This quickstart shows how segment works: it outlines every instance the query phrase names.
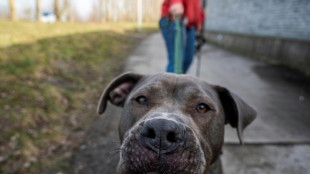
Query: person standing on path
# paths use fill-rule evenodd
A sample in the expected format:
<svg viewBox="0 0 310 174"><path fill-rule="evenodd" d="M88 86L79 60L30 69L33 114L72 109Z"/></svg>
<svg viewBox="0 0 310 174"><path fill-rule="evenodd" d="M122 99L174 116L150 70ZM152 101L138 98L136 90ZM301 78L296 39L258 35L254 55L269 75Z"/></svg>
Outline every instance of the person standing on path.
<svg viewBox="0 0 310 174"><path fill-rule="evenodd" d="M204 14L202 9L200 0L164 0L163 4L162 2L161 18L159 22L161 32L165 42L168 55L168 64L166 70L168 72L174 72L174 66L175 46L176 24L174 20L174 16L180 16L182 37L182 65L183 73L186 73L190 66L192 62L193 58L195 54L195 50L196 32L199 32L201 30L204 19Z"/></svg>

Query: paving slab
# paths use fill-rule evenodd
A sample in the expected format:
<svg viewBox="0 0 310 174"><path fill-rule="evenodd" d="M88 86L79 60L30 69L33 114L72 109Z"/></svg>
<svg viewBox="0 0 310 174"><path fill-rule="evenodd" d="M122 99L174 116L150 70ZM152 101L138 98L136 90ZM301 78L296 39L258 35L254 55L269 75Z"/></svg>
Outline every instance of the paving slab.
<svg viewBox="0 0 310 174"><path fill-rule="evenodd" d="M249 145L245 146L229 145L225 145L223 149L222 163L224 172L226 174L309 174L310 156L310 145Z"/></svg>

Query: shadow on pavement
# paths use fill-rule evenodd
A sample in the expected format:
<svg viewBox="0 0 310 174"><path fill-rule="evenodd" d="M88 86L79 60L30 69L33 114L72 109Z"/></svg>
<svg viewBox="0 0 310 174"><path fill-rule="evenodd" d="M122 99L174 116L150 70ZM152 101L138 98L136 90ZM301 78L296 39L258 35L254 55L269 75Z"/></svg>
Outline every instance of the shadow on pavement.
<svg viewBox="0 0 310 174"><path fill-rule="evenodd" d="M294 86L300 90L301 95L305 95L309 96L310 92L310 77L305 75L301 73L285 67L280 66L276 66L268 65L266 66L254 66L253 70L258 76L269 83L271 83L279 85L289 85L287 84Z"/></svg>

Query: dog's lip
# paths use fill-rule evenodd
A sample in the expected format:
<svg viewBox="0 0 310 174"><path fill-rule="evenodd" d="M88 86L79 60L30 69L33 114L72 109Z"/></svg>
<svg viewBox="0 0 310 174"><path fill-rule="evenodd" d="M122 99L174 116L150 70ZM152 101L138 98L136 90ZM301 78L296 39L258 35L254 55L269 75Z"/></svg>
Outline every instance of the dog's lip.
<svg viewBox="0 0 310 174"><path fill-rule="evenodd" d="M151 171L153 172L149 172L146 174L159 174L159 172L155 171Z"/></svg>

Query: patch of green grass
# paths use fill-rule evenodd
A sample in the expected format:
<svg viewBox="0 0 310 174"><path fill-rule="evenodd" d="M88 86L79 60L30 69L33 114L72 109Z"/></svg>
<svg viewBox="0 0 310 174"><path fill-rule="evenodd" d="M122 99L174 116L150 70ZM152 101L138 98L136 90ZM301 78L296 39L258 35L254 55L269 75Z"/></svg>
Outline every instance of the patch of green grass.
<svg viewBox="0 0 310 174"><path fill-rule="evenodd" d="M40 173L48 171L64 171L68 166L66 160L70 157L70 153L77 144L81 133L95 114L97 99L106 83L121 72L124 60L139 41L140 36L156 30L156 24L146 25L142 33L137 33L136 24L87 24L65 23L48 24L24 22L16 22L0 21L0 125L1 129L0 136L0 173Z"/></svg>

